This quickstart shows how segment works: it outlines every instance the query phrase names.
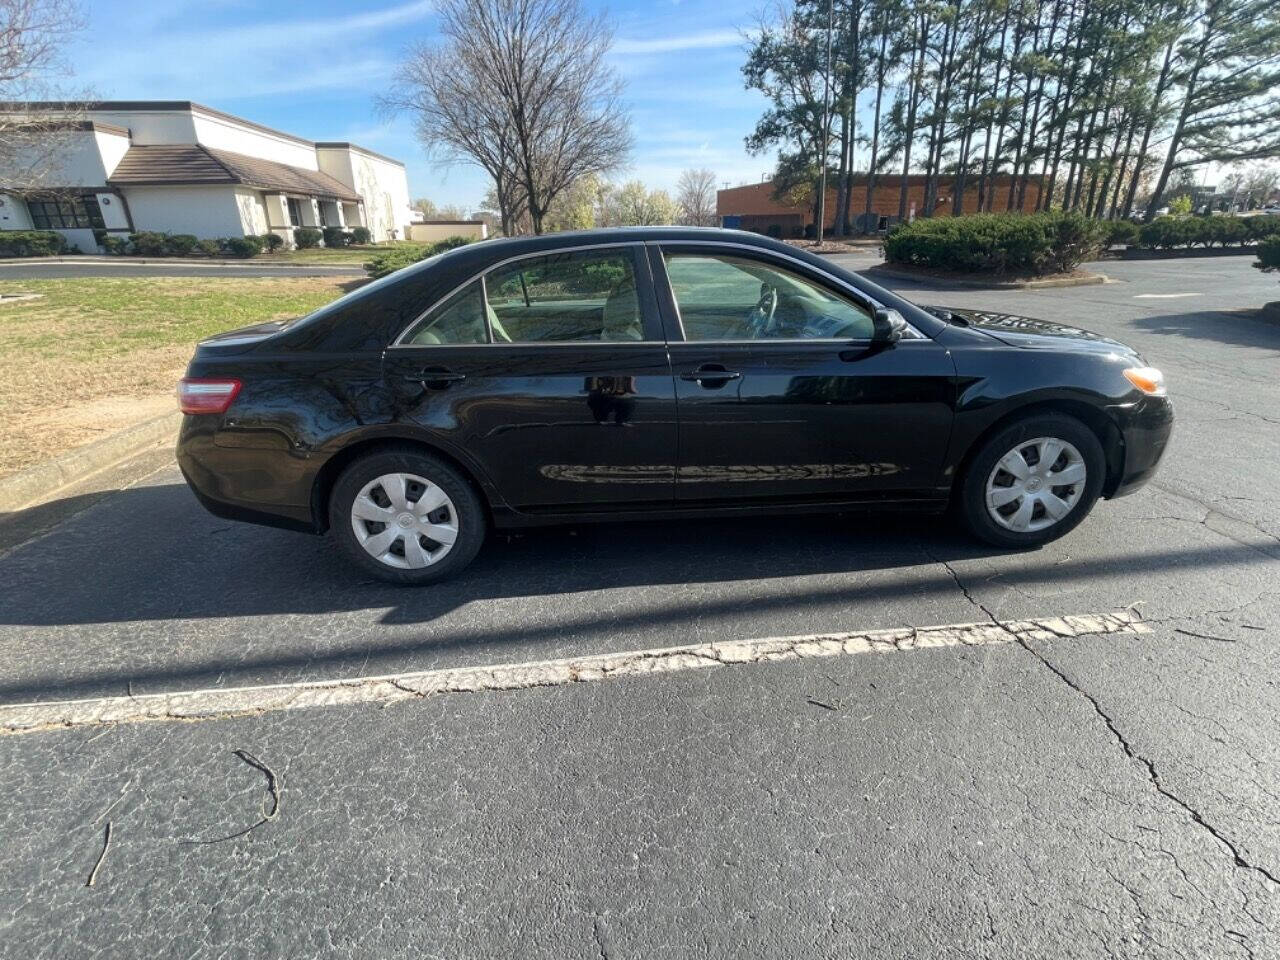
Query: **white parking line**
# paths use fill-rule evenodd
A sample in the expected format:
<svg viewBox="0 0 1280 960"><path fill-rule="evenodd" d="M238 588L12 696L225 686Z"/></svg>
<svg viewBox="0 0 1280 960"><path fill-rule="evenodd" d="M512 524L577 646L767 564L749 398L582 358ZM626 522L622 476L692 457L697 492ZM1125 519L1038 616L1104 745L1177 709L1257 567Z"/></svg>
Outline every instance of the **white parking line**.
<svg viewBox="0 0 1280 960"><path fill-rule="evenodd" d="M1185 292L1183 293L1153 294L1144 294L1134 295L1134 299L1171 299L1202 296L1200 292Z"/></svg>
<svg viewBox="0 0 1280 960"><path fill-rule="evenodd" d="M523 689L724 666L870 653L888 653L957 646L978 646L1102 634L1149 632L1138 615L1128 611L996 623L992 622L757 639L661 648L563 659L282 684L0 706L0 735L87 726L150 721L195 721L315 707L407 700L440 694Z"/></svg>

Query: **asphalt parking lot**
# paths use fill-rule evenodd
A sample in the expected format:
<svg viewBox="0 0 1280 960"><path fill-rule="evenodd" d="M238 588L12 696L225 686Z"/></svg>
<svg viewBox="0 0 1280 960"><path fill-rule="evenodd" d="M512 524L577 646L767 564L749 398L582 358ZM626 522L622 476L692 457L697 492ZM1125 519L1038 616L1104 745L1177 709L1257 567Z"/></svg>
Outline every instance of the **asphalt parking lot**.
<svg viewBox="0 0 1280 960"><path fill-rule="evenodd" d="M682 957L1280 957L1280 328L1244 312L1280 295L1280 285L1241 257L1105 263L1108 285L1041 291L930 290L911 282L891 284L919 302L975 306L1078 324L1129 342L1166 373L1179 421L1160 476L1138 495L1101 505L1072 535L1031 554L977 547L941 521L867 517L640 524L559 529L496 537L459 580L415 591L359 580L322 539L219 521L199 508L165 457L141 458L123 490L81 495L2 525L9 545L0 560L0 705L388 675L765 638L1140 611L1143 631L891 647L872 654L792 658L577 682L278 711L198 722L164 721L0 736L0 956Z"/></svg>

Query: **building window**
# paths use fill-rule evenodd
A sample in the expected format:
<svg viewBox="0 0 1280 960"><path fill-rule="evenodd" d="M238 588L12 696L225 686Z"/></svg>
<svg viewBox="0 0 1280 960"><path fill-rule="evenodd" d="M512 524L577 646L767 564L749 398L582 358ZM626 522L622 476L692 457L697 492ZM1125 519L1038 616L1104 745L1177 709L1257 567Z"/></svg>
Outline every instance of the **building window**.
<svg viewBox="0 0 1280 960"><path fill-rule="evenodd" d="M33 225L37 229L104 228L104 223L96 196L74 196L38 200L34 199L28 200L27 204Z"/></svg>
<svg viewBox="0 0 1280 960"><path fill-rule="evenodd" d="M301 203L297 198L289 197L287 200L288 213L291 226L298 227L303 225Z"/></svg>
<svg viewBox="0 0 1280 960"><path fill-rule="evenodd" d="M323 201L319 201L316 203L316 207L318 214L318 224L320 227L324 227L328 226L325 208L327 204Z"/></svg>

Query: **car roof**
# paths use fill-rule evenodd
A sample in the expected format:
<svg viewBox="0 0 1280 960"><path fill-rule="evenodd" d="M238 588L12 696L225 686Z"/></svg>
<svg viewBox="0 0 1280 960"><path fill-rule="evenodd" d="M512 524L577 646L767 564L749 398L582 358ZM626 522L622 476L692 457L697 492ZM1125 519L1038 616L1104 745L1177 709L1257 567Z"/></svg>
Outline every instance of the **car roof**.
<svg viewBox="0 0 1280 960"><path fill-rule="evenodd" d="M492 262L553 249L598 244L687 241L692 242L721 241L775 249L793 253L796 248L758 234L745 231L703 227L640 226L603 228L491 239L456 248L447 254L451 261Z"/></svg>

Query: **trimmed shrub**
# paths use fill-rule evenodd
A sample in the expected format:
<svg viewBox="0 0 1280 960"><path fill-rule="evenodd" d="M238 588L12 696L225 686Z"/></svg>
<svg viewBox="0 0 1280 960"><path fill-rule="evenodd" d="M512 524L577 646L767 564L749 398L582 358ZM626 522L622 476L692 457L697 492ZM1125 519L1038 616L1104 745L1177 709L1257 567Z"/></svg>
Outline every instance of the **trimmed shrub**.
<svg viewBox="0 0 1280 960"><path fill-rule="evenodd" d="M430 251L429 256L467 245L473 242L472 238L461 236L450 236L428 247Z"/></svg>
<svg viewBox="0 0 1280 960"><path fill-rule="evenodd" d="M301 227L294 230L294 242L299 249L313 248L318 247L323 237L322 232L318 229L310 227Z"/></svg>
<svg viewBox="0 0 1280 960"><path fill-rule="evenodd" d="M112 256L121 256L128 254L129 243L126 238L109 234L106 234L99 243L106 254Z"/></svg>
<svg viewBox="0 0 1280 960"><path fill-rule="evenodd" d="M164 249L166 255L179 257L188 256L194 252L198 243L198 238L190 234L178 234L174 235L166 235Z"/></svg>
<svg viewBox="0 0 1280 960"><path fill-rule="evenodd" d="M373 278L378 278L422 260L474 242L472 238L453 236L436 243L420 247L406 243L393 247L375 255L363 265Z"/></svg>
<svg viewBox="0 0 1280 960"><path fill-rule="evenodd" d="M231 237L221 241L223 251L229 255L241 258L250 258L262 252L262 241L257 235L239 237Z"/></svg>
<svg viewBox="0 0 1280 960"><path fill-rule="evenodd" d="M209 256L218 256L222 251L222 245L220 241L213 239L201 239L197 241L196 250L200 253Z"/></svg>
<svg viewBox="0 0 1280 960"><path fill-rule="evenodd" d="M1280 233L1267 238L1258 245L1257 258L1253 266L1265 272L1280 271Z"/></svg>
<svg viewBox="0 0 1280 960"><path fill-rule="evenodd" d="M1275 216L1262 214L1240 219L1246 226L1249 240L1260 240L1270 237L1280 235L1280 216Z"/></svg>
<svg viewBox="0 0 1280 960"><path fill-rule="evenodd" d="M367 227L361 226L357 226L352 229L351 234L351 242L360 245L367 245L371 243L372 237L371 231Z"/></svg>
<svg viewBox="0 0 1280 960"><path fill-rule="evenodd" d="M146 256L164 256L166 251L166 242L168 235L164 233L152 231L140 231L129 234L130 252L135 255Z"/></svg>
<svg viewBox="0 0 1280 960"><path fill-rule="evenodd" d="M273 253L280 249L284 243L284 239L280 236L274 233L269 233L258 236L262 249L269 253Z"/></svg>
<svg viewBox="0 0 1280 960"><path fill-rule="evenodd" d="M325 248L339 248L347 246L351 241L351 234L346 231L342 228L334 226L328 226L323 229L323 240Z"/></svg>
<svg viewBox="0 0 1280 960"><path fill-rule="evenodd" d="M1221 246L1236 245L1242 245L1248 241L1249 237L1248 227L1244 220L1231 216L1220 216L1209 218L1212 240Z"/></svg>
<svg viewBox="0 0 1280 960"><path fill-rule="evenodd" d="M1041 275L1070 271L1099 252L1105 239L1103 225L1079 214L1056 212L1033 214L986 214L922 219L896 226L884 239L885 258L890 262L952 271L1001 274L1010 273Z"/></svg>
<svg viewBox="0 0 1280 960"><path fill-rule="evenodd" d="M1103 223L1106 236L1106 246L1112 246L1123 245L1132 246L1137 243L1140 231L1138 225L1128 220L1114 220Z"/></svg>
<svg viewBox="0 0 1280 960"><path fill-rule="evenodd" d="M429 255L427 249L401 248L394 248L374 255L370 260L365 262L364 267L373 279L379 278L415 263Z"/></svg>
<svg viewBox="0 0 1280 960"><path fill-rule="evenodd" d="M59 255L68 252L68 245L64 236L56 231L36 231L0 231L0 257L29 257Z"/></svg>

